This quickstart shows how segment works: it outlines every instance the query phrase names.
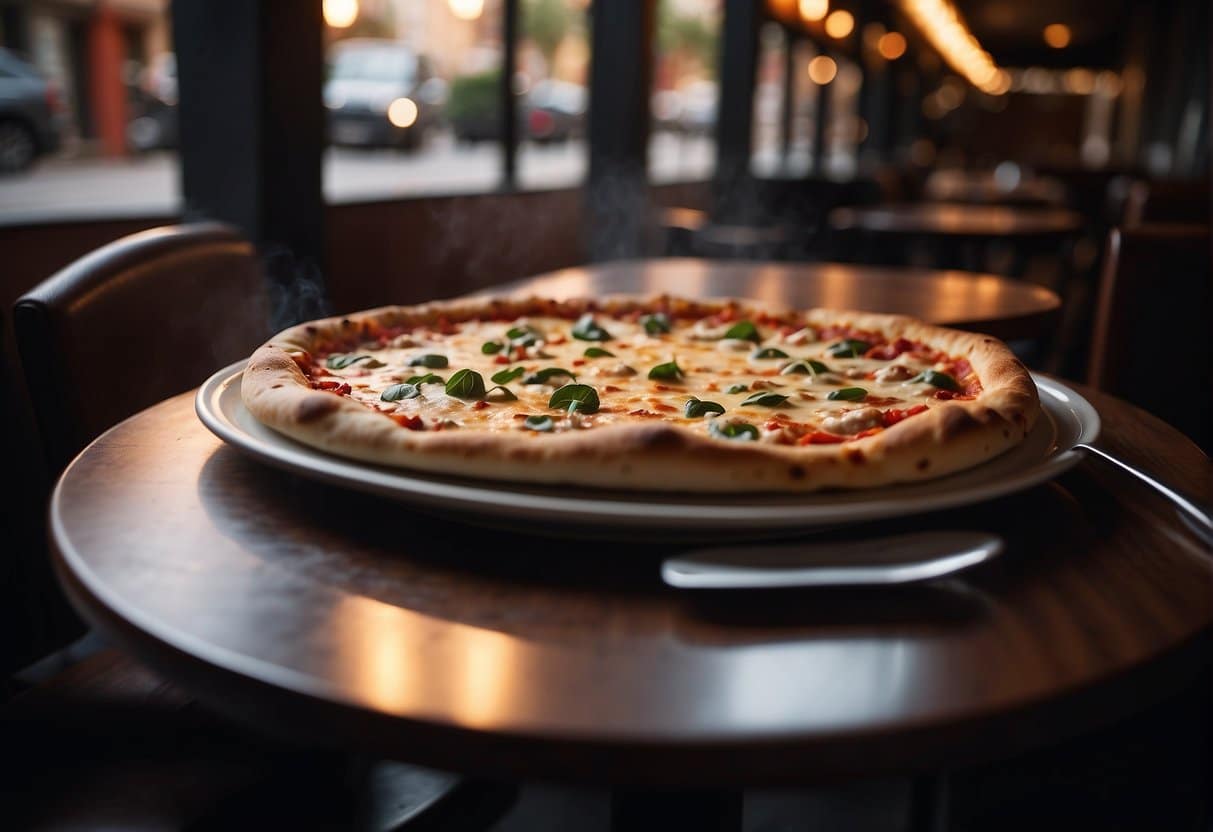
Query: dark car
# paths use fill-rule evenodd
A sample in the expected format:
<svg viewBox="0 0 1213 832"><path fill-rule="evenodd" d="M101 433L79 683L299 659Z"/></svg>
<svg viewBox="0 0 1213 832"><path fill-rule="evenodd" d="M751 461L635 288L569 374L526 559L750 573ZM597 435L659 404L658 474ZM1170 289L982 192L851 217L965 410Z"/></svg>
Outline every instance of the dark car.
<svg viewBox="0 0 1213 832"><path fill-rule="evenodd" d="M400 42L384 39L352 39L335 43L330 54L330 74L324 89L324 101L329 114L329 139L332 144L348 146L417 148L421 144L426 131L437 123L440 117L445 85L430 70L428 60Z"/></svg>
<svg viewBox="0 0 1213 832"><path fill-rule="evenodd" d="M56 86L40 75L37 70L5 49L0 48L0 173L9 173L23 170L31 166L39 156L57 150L60 144L63 115L63 106Z"/></svg>

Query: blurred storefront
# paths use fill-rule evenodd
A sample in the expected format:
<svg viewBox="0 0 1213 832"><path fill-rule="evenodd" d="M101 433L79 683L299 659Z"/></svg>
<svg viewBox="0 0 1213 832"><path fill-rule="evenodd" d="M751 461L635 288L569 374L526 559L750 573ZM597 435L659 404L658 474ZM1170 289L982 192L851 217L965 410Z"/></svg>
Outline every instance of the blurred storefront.
<svg viewBox="0 0 1213 832"><path fill-rule="evenodd" d="M160 64L170 51L168 0L0 0L0 44L26 58L59 87L67 112L66 134L70 144L109 155L120 155L128 151L127 127L148 67Z"/></svg>

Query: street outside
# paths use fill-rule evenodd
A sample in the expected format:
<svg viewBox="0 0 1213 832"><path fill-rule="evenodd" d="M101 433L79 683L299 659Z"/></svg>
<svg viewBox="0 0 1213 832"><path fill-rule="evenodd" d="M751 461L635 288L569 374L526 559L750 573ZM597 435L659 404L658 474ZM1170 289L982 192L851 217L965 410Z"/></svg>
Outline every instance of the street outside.
<svg viewBox="0 0 1213 832"><path fill-rule="evenodd" d="M177 155L169 150L122 159L76 158L47 158L26 173L0 178L0 223L174 213L180 204ZM500 181L500 147L494 143L458 146L449 135L437 135L415 154L388 150L329 149L325 162L324 185L327 201L334 203L435 194L481 192L495 189ZM525 144L519 149L519 187L531 189L573 187L583 183L587 165L585 142L580 139L546 145ZM653 182L701 179L710 175L714 162L714 143L708 137L661 133L654 136L650 146L650 174Z"/></svg>

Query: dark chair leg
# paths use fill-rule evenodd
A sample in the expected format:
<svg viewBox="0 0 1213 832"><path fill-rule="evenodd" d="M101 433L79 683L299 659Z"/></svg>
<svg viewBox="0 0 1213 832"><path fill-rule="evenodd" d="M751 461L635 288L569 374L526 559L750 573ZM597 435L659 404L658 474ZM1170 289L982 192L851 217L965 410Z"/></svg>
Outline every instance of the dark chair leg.
<svg viewBox="0 0 1213 832"><path fill-rule="evenodd" d="M740 790L730 791L689 790L685 791L616 790L612 795L611 816L611 832L673 832L677 830L695 830L699 832L741 832L743 817L743 795Z"/></svg>

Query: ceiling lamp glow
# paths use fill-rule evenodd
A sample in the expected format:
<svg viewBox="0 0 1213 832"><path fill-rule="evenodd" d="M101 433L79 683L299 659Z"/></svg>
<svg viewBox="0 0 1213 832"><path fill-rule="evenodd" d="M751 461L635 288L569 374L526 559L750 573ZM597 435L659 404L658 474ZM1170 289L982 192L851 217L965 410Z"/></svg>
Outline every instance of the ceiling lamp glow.
<svg viewBox="0 0 1213 832"><path fill-rule="evenodd" d="M1043 31L1043 37L1046 43L1051 47L1057 49L1062 49L1069 45L1071 38L1071 31L1069 27L1064 24L1058 23L1054 23L1045 27Z"/></svg>
<svg viewBox="0 0 1213 832"><path fill-rule="evenodd" d="M817 55L808 63L808 73L810 78L815 84L822 85L826 85L833 81L837 74L837 66L835 61L829 57L824 55Z"/></svg>
<svg viewBox="0 0 1213 832"><path fill-rule="evenodd" d="M990 55L981 48L980 44L967 27L953 4L947 0L901 0L901 5L914 24L931 43L947 63L977 88L991 95L1003 94L1009 85Z"/></svg>
<svg viewBox="0 0 1213 832"><path fill-rule="evenodd" d="M825 22L825 31L831 37L837 39L841 39L850 35L854 28L854 18L852 14L844 10L836 10L828 15Z"/></svg>
<svg viewBox="0 0 1213 832"><path fill-rule="evenodd" d="M448 0L448 5L452 14L458 19L470 21L480 18L484 9L484 0Z"/></svg>
<svg viewBox="0 0 1213 832"><path fill-rule="evenodd" d="M800 15L802 19L808 22L814 22L819 21L827 16L829 5L828 0L799 0L798 6Z"/></svg>
<svg viewBox="0 0 1213 832"><path fill-rule="evenodd" d="M349 28L356 20L359 13L359 5L357 0L323 0L323 16L327 25L333 28Z"/></svg>

